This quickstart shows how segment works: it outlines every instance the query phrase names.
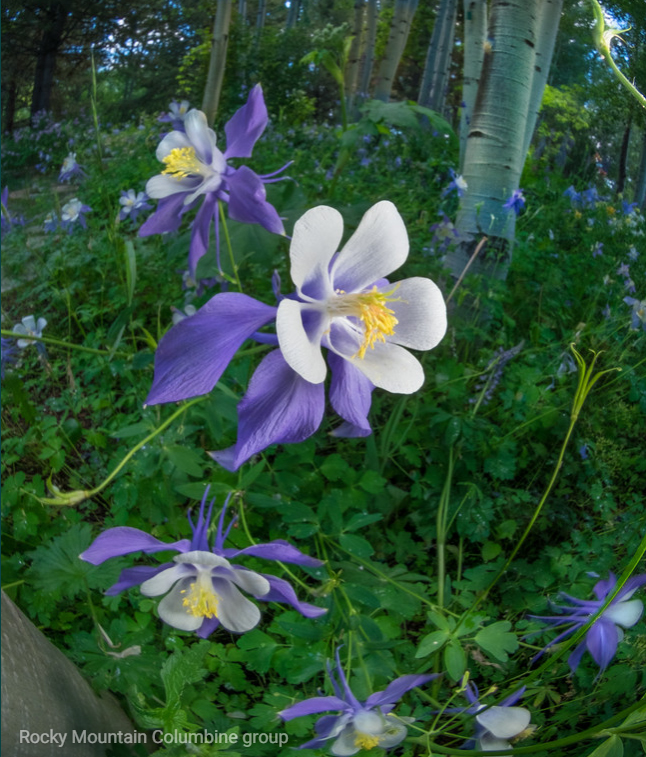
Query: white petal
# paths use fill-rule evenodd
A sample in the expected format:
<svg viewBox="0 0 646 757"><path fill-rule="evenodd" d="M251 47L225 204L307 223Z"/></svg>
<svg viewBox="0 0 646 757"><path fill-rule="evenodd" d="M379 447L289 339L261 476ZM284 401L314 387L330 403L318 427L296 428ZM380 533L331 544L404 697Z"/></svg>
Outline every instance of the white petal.
<svg viewBox="0 0 646 757"><path fill-rule="evenodd" d="M263 576L253 571L233 567L231 570L232 576L231 581L255 597L260 598L265 595L270 591L271 587L268 580Z"/></svg>
<svg viewBox="0 0 646 757"><path fill-rule="evenodd" d="M195 631L199 629L205 619L200 616L196 616L189 613L184 605L185 592L189 589L192 579L188 578L177 583L173 590L162 599L158 607L158 613L160 618L169 625L180 630L189 631Z"/></svg>
<svg viewBox="0 0 646 757"><path fill-rule="evenodd" d="M392 296L400 299L387 303L388 307L393 310L398 321L393 336L387 339L403 346L421 350L433 349L445 335L447 326L446 307L442 293L436 285L429 279L416 277L399 282Z"/></svg>
<svg viewBox="0 0 646 757"><path fill-rule="evenodd" d="M356 735L355 729L350 725L345 728L337 739L333 743L329 752L336 757L349 757L359 752L360 748L354 744Z"/></svg>
<svg viewBox="0 0 646 757"><path fill-rule="evenodd" d="M156 154L157 159L161 162L171 153L173 149L180 149L193 146L185 133L177 131L172 131L163 138L157 147Z"/></svg>
<svg viewBox="0 0 646 757"><path fill-rule="evenodd" d="M194 187L192 183L187 186L183 180L175 178L169 175L158 174L154 176L147 181L146 187L146 191L149 196L154 199L161 199L177 193L192 191Z"/></svg>
<svg viewBox="0 0 646 757"><path fill-rule="evenodd" d="M386 730L380 738L379 746L385 749L390 749L403 741L407 734L407 728L395 718L391 716L386 716L387 725L386 726Z"/></svg>
<svg viewBox="0 0 646 757"><path fill-rule="evenodd" d="M641 600L635 599L636 600L621 601L614 605L612 605L603 613L603 617L624 628L628 628L634 626L638 621L643 611L643 604Z"/></svg>
<svg viewBox="0 0 646 757"><path fill-rule="evenodd" d="M513 737L522 732L529 725L531 717L530 713L527 709L519 707L502 707L494 706L475 716L477 721L497 738L506 739Z"/></svg>
<svg viewBox="0 0 646 757"><path fill-rule="evenodd" d="M308 382L318 384L324 381L327 371L326 364L321 351L321 339L324 333L329 327L329 320L323 312L318 312L311 307L290 299L283 299L278 306L276 321L276 328L280 349L288 365ZM303 319L314 319L310 333L306 331Z"/></svg>
<svg viewBox="0 0 646 757"><path fill-rule="evenodd" d="M198 158L207 165L211 165L216 142L216 136L213 130L209 128L205 114L197 109L191 109L184 119L184 126L187 135L191 143L195 148Z"/></svg>
<svg viewBox="0 0 646 757"><path fill-rule="evenodd" d="M243 633L252 629L258 624L261 614L257 606L245 597L230 581L215 578L214 585L218 600L217 616L224 628L237 633Z"/></svg>
<svg viewBox="0 0 646 757"><path fill-rule="evenodd" d="M35 319L33 315L28 315L22 319L22 323L26 329L26 333L34 333L36 328L36 324Z"/></svg>
<svg viewBox="0 0 646 757"><path fill-rule="evenodd" d="M36 329L36 333L40 335L42 331L47 325L47 321L44 317L39 317L37 322Z"/></svg>
<svg viewBox="0 0 646 757"><path fill-rule="evenodd" d="M142 582L140 587L141 593L147 596L158 596L169 591L174 584L181 579L186 577L195 576L197 572L185 565L175 565Z"/></svg>
<svg viewBox="0 0 646 757"><path fill-rule="evenodd" d="M318 206L306 212L295 224L290 249L291 277L300 295L304 291L307 296L317 299L325 299L333 293L329 273L329 265L341 241L343 230L343 222L341 214L335 209L325 206Z"/></svg>
<svg viewBox="0 0 646 757"><path fill-rule="evenodd" d="M230 568L231 566L228 560L211 552L200 550L194 550L187 552L178 554L173 558L175 563L182 564L189 564L201 569L220 567Z"/></svg>
<svg viewBox="0 0 646 757"><path fill-rule="evenodd" d="M371 735L379 735L383 732L385 724L384 719L378 714L376 712L364 710L357 713L352 720L353 725L356 731Z"/></svg>
<svg viewBox="0 0 646 757"><path fill-rule="evenodd" d="M402 265L407 258L409 249L408 235L403 221L395 206L390 201L381 201L367 211L355 232L339 254L332 267L332 278L333 286L348 292L360 291L370 286L379 279L387 276Z"/></svg>
<svg viewBox="0 0 646 757"><path fill-rule="evenodd" d="M477 741L477 748L481 751L498 751L510 749L512 748L511 744L506 740L497 738L488 732L481 738Z"/></svg>

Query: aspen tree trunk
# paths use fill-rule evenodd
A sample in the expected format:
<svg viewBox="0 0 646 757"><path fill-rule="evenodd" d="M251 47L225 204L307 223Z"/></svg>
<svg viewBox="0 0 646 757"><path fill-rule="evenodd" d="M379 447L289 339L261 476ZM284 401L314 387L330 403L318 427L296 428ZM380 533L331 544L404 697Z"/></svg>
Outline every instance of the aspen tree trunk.
<svg viewBox="0 0 646 757"><path fill-rule="evenodd" d="M646 209L646 128L643 133L643 137L641 155L634 200L642 211Z"/></svg>
<svg viewBox="0 0 646 757"><path fill-rule="evenodd" d="M458 0L441 0L437 14L427 53L425 68L418 98L419 104L438 112L443 112L453 48L454 35L457 13Z"/></svg>
<svg viewBox="0 0 646 757"><path fill-rule="evenodd" d="M630 117L625 129L620 150L620 154L618 164L618 174L615 192L618 195L624 192L627 173L627 159L632 125L631 120Z"/></svg>
<svg viewBox="0 0 646 757"><path fill-rule="evenodd" d="M62 44L63 35L67 21L67 11L62 2L52 1L44 19L44 28L40 42L36 64L30 112L32 116L39 111L48 111L50 107L56 60Z"/></svg>
<svg viewBox="0 0 646 757"><path fill-rule="evenodd" d="M212 46L206 85L202 105L202 109L205 114L209 124L213 124L217 113L224 75L232 7L232 0L219 0L214 21Z"/></svg>
<svg viewBox="0 0 646 757"><path fill-rule="evenodd" d="M294 27L298 19L299 14L301 5L301 0L291 0L290 8L289 8L286 25L286 29L290 29Z"/></svg>
<svg viewBox="0 0 646 757"><path fill-rule="evenodd" d="M481 75L487 31L487 0L464 0L464 53L463 76L463 89L460 126L460 149L459 172L462 173L469 127L473 114L476 97Z"/></svg>
<svg viewBox="0 0 646 757"><path fill-rule="evenodd" d="M419 0L395 0L395 9L385 54L380 66L374 94L374 98L385 102L389 100L398 65L405 48L413 17Z"/></svg>
<svg viewBox="0 0 646 757"><path fill-rule="evenodd" d="M266 0L258 0L257 14L256 21L256 27L258 31L258 38L260 35L261 31L264 27L266 12Z"/></svg>
<svg viewBox="0 0 646 757"><path fill-rule="evenodd" d="M364 25L363 21L365 8L365 0L355 0L354 6L353 39L350 48L345 74L345 87L347 102L347 111L351 111L358 85L361 43Z"/></svg>
<svg viewBox="0 0 646 757"><path fill-rule="evenodd" d="M373 65L376 40L377 20L377 0L368 0L368 4L366 12L365 44L361 64L360 80L358 89L360 96L364 99L368 97Z"/></svg>
<svg viewBox="0 0 646 757"><path fill-rule="evenodd" d="M542 11L547 4L554 6L549 0L492 0L481 74L471 120L468 129L462 175L469 187L461 199L455 227L462 234L474 240L461 245L447 257L447 263L456 278L463 271L477 243L484 234L488 241L469 271L504 280L508 274L515 231L515 213L502 207L518 187L526 155L526 135L533 127L530 105L542 97L542 87L535 83L537 56L543 66L554 43L545 33L539 40ZM551 34L555 35L559 24L551 23ZM542 47L538 57L536 52L540 43ZM540 78L547 75L540 71Z"/></svg>

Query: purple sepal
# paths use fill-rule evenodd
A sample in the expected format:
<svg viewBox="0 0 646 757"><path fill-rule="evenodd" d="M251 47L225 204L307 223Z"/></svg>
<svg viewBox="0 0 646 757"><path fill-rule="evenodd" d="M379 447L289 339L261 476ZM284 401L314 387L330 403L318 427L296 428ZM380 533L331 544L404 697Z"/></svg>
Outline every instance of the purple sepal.
<svg viewBox="0 0 646 757"><path fill-rule="evenodd" d="M229 204L229 216L234 220L245 223L256 223L273 233L284 235L285 231L283 223L274 207L266 199L266 192L265 187L259 176L246 166L242 166L227 176L227 183L230 191Z"/></svg>
<svg viewBox="0 0 646 757"><path fill-rule="evenodd" d="M601 616L586 633L586 645L596 663L603 671L610 662L616 653L619 640L619 633L616 625L611 621L606 619Z"/></svg>
<svg viewBox="0 0 646 757"><path fill-rule="evenodd" d="M225 158L246 158L251 157L254 145L266 128L268 121L268 114L260 84L256 84L252 89L246 104L235 113L225 126L226 144Z"/></svg>
<svg viewBox="0 0 646 757"><path fill-rule="evenodd" d="M155 367L153 384L146 400L147 405L172 402L207 393L213 388L237 350L244 341L259 328L275 317L276 309L240 293L226 292L214 296L194 315L179 322L160 341L155 357Z"/></svg>
<svg viewBox="0 0 646 757"><path fill-rule="evenodd" d="M312 435L318 428L322 420L325 406L324 383L314 384L307 382L288 366L279 349L275 350L264 358L252 376L246 394L238 406L238 441L234 446L224 450L209 452L210 456L228 470L235 471L253 455L273 444L298 443ZM193 319L185 319L179 326Z"/></svg>
<svg viewBox="0 0 646 757"><path fill-rule="evenodd" d="M216 618L205 618L200 628L196 631L196 635L201 638L208 638L220 625L220 621Z"/></svg>
<svg viewBox="0 0 646 757"><path fill-rule="evenodd" d="M210 193L205 196L204 201L197 213L193 224L189 250L188 264L190 276L195 278L197 265L199 261L207 251L209 246L211 224L214 220L217 225L218 221L217 212L218 214L218 199L216 193ZM216 262L220 269L219 248L217 254L218 258Z"/></svg>
<svg viewBox="0 0 646 757"><path fill-rule="evenodd" d="M343 710L347 709L348 705L343 699L335 696L329 696L325 697L313 697L301 702L295 704L280 712L279 715L283 720L288 721L297 717L325 712L333 710Z"/></svg>
<svg viewBox="0 0 646 757"><path fill-rule="evenodd" d="M116 527L107 530L99 535L89 547L79 557L85 561L95 565L99 565L108 559L140 551L148 554L160 551L169 550L184 552L190 550L190 541L185 539L172 543L165 543L138 529L127 527Z"/></svg>
<svg viewBox="0 0 646 757"><path fill-rule="evenodd" d="M330 351L328 351L328 363L332 372L329 394L330 401L336 413L346 422L332 432L332 436L351 437L349 438L369 436L372 432L367 416L371 406L371 396L374 386L371 381L348 361Z"/></svg>
<svg viewBox="0 0 646 757"><path fill-rule="evenodd" d="M185 193L181 192L161 199L159 200L156 211L143 223L138 232L138 236L143 237L155 234L177 231L181 224L181 216L190 208L182 206L186 198ZM190 207L194 207L192 203Z"/></svg>
<svg viewBox="0 0 646 757"><path fill-rule="evenodd" d="M117 583L113 584L105 593L108 596L113 596L118 594L125 590L138 585L151 578L166 569L172 567L173 563L167 563L159 566L136 566L122 570Z"/></svg>
<svg viewBox="0 0 646 757"><path fill-rule="evenodd" d="M365 703L365 708L370 709L379 706L394 704L408 691L438 677L439 674L413 675L401 676L388 685L387 689L375 693L368 697Z"/></svg>
<svg viewBox="0 0 646 757"><path fill-rule="evenodd" d="M240 555L252 556L289 563L315 567L322 566L324 562L304 554L299 550L284 540L274 540L272 542L254 545L241 549L226 548L222 550L224 557L228 559L234 559Z"/></svg>
<svg viewBox="0 0 646 757"><path fill-rule="evenodd" d="M271 575L261 574L267 579L271 587L269 592L257 598L265 602L275 602L286 603L290 605L305 617L310 618L319 617L327 612L327 608L322 608L303 602L299 601L291 585L286 581Z"/></svg>

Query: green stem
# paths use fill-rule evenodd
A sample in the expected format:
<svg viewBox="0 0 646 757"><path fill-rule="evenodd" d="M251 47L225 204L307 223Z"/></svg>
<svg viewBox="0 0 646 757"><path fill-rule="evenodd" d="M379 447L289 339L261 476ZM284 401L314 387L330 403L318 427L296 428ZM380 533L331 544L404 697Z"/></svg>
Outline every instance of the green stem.
<svg viewBox="0 0 646 757"><path fill-rule="evenodd" d="M117 352L111 353L110 351L91 348L66 342L56 339L48 337L28 336L22 333L15 332L10 330L0 329L0 335L7 337L11 337L19 339L28 339L31 341L37 341L54 346L85 352L97 355L103 355L107 356L111 354L129 358L132 357L129 353L121 352Z"/></svg>
<svg viewBox="0 0 646 757"><path fill-rule="evenodd" d="M239 278L229 234L225 216L224 213L223 203L218 200L218 205L221 222L221 224L224 234L234 278L239 291L242 292L242 286ZM223 273L221 269L220 267L220 273Z"/></svg>

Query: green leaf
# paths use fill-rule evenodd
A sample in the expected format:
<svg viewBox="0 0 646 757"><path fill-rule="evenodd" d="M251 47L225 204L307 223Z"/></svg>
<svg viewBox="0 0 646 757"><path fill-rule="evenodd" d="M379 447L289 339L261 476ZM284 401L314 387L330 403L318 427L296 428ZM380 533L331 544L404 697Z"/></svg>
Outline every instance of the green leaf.
<svg viewBox="0 0 646 757"><path fill-rule="evenodd" d="M240 637L237 642L237 647L245 652L241 659L247 667L259 673L267 673L271 667L272 657L279 645L269 636L258 629L254 629Z"/></svg>
<svg viewBox="0 0 646 757"><path fill-rule="evenodd" d="M490 541L486 541L482 548L482 557L485 562L488 562L494 559L500 554L501 550L501 546L494 542Z"/></svg>
<svg viewBox="0 0 646 757"><path fill-rule="evenodd" d="M347 522L343 528L344 531L355 531L368 525L379 521L383 519L383 515L378 513L357 513Z"/></svg>
<svg viewBox="0 0 646 757"><path fill-rule="evenodd" d="M161 677L165 687L167 708L179 703L182 692L185 686L202 681L208 673L204 664L206 656L210 648L210 641L203 640L187 649L174 651L172 655L165 661L161 668Z"/></svg>
<svg viewBox="0 0 646 757"><path fill-rule="evenodd" d="M455 681L460 680L466 669L466 655L460 643L455 640L451 640L444 650L444 666L449 676Z"/></svg>
<svg viewBox="0 0 646 757"><path fill-rule="evenodd" d="M587 757L623 757L624 752L623 743L620 737L614 734L592 751Z"/></svg>
<svg viewBox="0 0 646 757"><path fill-rule="evenodd" d="M439 651L450 637L449 633L444 630L440 630L432 632L423 638L415 655L416 658L421 658L433 653Z"/></svg>
<svg viewBox="0 0 646 757"><path fill-rule="evenodd" d="M357 484L365 491L372 494L378 494L384 491L387 484L386 480L376 472L371 470L366 470Z"/></svg>
<svg viewBox="0 0 646 757"><path fill-rule="evenodd" d="M341 534L339 541L343 549L356 556L362 558L366 558L374 554L374 550L370 543L365 539L363 537L352 534Z"/></svg>
<svg viewBox="0 0 646 757"><path fill-rule="evenodd" d="M513 653L518 647L518 639L515 633L508 633L512 625L509 621L498 621L480 630L475 637L475 642L486 652L500 662L506 662L508 659L508 653Z"/></svg>
<svg viewBox="0 0 646 757"><path fill-rule="evenodd" d="M203 469L202 465L204 459L202 454L188 447L176 445L163 448L167 456L178 469L192 476L201 478L203 474Z"/></svg>
<svg viewBox="0 0 646 757"><path fill-rule="evenodd" d="M135 424L130 425L117 430L109 434L110 438L121 439L132 437L140 436L151 433L152 429L150 423L142 421Z"/></svg>

